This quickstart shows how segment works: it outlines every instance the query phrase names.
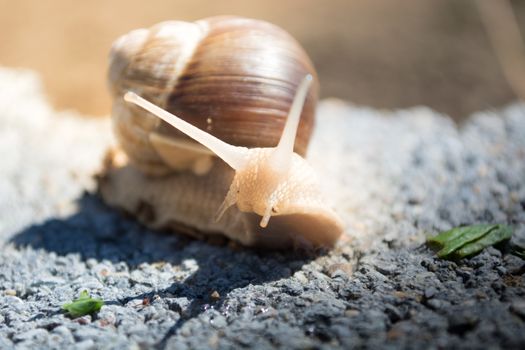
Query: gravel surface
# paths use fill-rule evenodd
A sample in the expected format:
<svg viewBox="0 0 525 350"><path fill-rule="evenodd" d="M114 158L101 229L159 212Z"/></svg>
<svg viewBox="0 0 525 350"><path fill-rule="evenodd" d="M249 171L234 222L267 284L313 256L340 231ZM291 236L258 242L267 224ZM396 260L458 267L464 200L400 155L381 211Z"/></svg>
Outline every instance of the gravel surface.
<svg viewBox="0 0 525 350"><path fill-rule="evenodd" d="M150 231L104 205L96 195L93 174L98 170L106 148L112 143L108 120L84 119L70 112L54 113L44 99L38 78L31 72L0 69L0 267L0 348L174 348L178 349L279 348L517 348L525 346L525 262L502 247L490 248L474 258L458 262L438 260L423 244L426 235L464 223L509 223L515 228L515 241L525 239L525 106L516 104L501 111L478 113L458 129L449 119L424 108L392 112L381 112L328 100L321 104L319 126L310 149L309 159L318 170L329 197L346 222L351 239L330 252L315 256L297 252L284 253L249 250L230 243L196 241L180 235ZM60 311L61 305L77 297L84 288L107 303L96 315L70 319Z"/></svg>

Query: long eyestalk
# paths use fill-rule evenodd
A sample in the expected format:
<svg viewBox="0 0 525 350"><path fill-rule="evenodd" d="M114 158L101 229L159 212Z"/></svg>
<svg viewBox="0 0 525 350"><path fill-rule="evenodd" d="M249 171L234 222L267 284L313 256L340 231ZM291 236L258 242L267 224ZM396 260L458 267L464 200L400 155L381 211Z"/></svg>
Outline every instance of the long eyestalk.
<svg viewBox="0 0 525 350"><path fill-rule="evenodd" d="M124 97L125 101L134 103L165 121L185 134L208 148L234 169L237 170L245 166L246 162L246 149L242 147L233 146L220 140L209 133L205 132L157 106L132 92L127 92Z"/></svg>
<svg viewBox="0 0 525 350"><path fill-rule="evenodd" d="M279 143L274 152L271 159L271 166L277 171L282 172L286 172L290 165L297 131L302 111L309 88L313 80L312 75L308 74L303 79L298 88L285 124Z"/></svg>

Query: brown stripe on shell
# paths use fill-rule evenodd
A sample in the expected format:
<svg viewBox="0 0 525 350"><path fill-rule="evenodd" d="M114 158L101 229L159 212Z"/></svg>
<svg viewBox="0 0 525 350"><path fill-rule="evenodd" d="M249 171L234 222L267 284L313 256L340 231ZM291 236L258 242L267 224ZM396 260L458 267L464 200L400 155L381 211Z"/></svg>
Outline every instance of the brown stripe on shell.
<svg viewBox="0 0 525 350"><path fill-rule="evenodd" d="M272 147L277 145L281 133L297 87L306 74L311 74L316 77L312 64L300 46L287 33L275 26L261 21L228 17L207 19L209 27L208 35L201 41L165 104L166 109L196 126L231 144L249 147ZM295 149L300 154L304 155L313 126L318 87L315 83L309 94L301 117ZM159 129L159 133L173 137L185 137L170 126L163 123Z"/></svg>

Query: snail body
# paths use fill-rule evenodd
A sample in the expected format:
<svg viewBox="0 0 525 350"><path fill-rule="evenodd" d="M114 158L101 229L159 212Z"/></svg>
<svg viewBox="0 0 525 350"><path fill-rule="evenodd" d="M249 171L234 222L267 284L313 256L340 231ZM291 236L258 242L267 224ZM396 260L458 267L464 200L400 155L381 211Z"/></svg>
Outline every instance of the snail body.
<svg viewBox="0 0 525 350"><path fill-rule="evenodd" d="M102 196L110 204L136 214L141 221L154 228L172 228L194 234L222 234L250 246L256 245L282 249L293 244L332 247L342 232L342 224L335 212L324 204L315 174L303 157L312 131L318 85L312 64L298 43L281 29L265 22L234 17L218 17L192 23L180 22L165 22L146 30L133 31L115 42L112 50L109 74L110 89L114 97L113 118L117 138L128 160L122 165L112 161L100 186Z"/></svg>

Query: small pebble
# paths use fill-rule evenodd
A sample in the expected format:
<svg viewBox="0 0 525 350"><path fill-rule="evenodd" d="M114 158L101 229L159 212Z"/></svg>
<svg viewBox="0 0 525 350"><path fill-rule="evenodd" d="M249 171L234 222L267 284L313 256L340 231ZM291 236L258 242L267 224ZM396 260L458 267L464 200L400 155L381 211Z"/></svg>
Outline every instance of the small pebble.
<svg viewBox="0 0 525 350"><path fill-rule="evenodd" d="M403 315L399 309L392 305L389 304L385 305L385 312L388 316L391 322L395 323L403 318Z"/></svg>
<svg viewBox="0 0 525 350"><path fill-rule="evenodd" d="M438 299L431 299L427 301L426 300L426 305L427 305L434 310L439 310L443 308L444 308L445 304L444 302Z"/></svg>
<svg viewBox="0 0 525 350"><path fill-rule="evenodd" d="M304 273L303 271L299 271L295 273L294 276L297 280L298 282L302 284L306 284L308 283L308 279Z"/></svg>
<svg viewBox="0 0 525 350"><path fill-rule="evenodd" d="M448 320L449 324L448 330L453 333L459 334L463 334L468 331L472 330L479 322L479 316L470 311L457 311L452 313L448 316Z"/></svg>
<svg viewBox="0 0 525 350"><path fill-rule="evenodd" d="M359 315L360 315L360 311L358 310L353 309L349 309L345 311L345 316L350 317L355 317Z"/></svg>
<svg viewBox="0 0 525 350"><path fill-rule="evenodd" d="M424 294L425 298L429 299L433 298L436 294L438 292L436 288L431 286L432 287L427 287L424 292Z"/></svg>
<svg viewBox="0 0 525 350"><path fill-rule="evenodd" d="M521 301L515 301L511 303L510 307L510 311L519 316L524 320L525 320L525 301L519 300Z"/></svg>
<svg viewBox="0 0 525 350"><path fill-rule="evenodd" d="M211 299L214 300L218 300L222 297L220 295L217 291L213 291L210 295Z"/></svg>
<svg viewBox="0 0 525 350"><path fill-rule="evenodd" d="M397 267L393 264L389 264L381 262L382 263L375 263L374 266L377 271L384 275L388 276L393 275L396 273Z"/></svg>

